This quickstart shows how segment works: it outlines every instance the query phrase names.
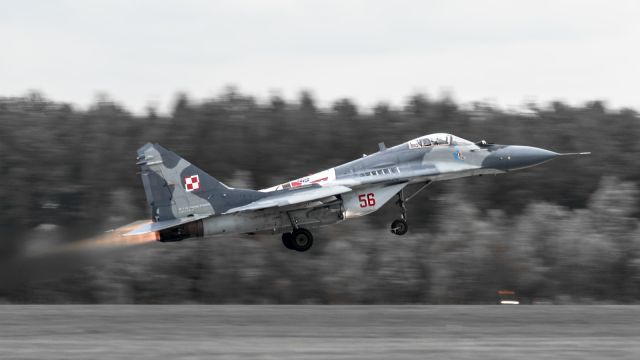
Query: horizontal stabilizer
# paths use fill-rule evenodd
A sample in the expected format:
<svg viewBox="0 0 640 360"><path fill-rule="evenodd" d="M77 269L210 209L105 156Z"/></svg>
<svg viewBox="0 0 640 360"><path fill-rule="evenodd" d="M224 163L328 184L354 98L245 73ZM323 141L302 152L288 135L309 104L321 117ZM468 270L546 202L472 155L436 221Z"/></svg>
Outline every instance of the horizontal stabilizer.
<svg viewBox="0 0 640 360"><path fill-rule="evenodd" d="M257 210L274 207L280 207L317 200L337 195L351 191L349 187L338 185L334 186L322 187L317 187L305 189L293 190L279 193L275 195L265 197L246 205L230 209L223 214L237 213L237 212Z"/></svg>
<svg viewBox="0 0 640 360"><path fill-rule="evenodd" d="M209 215L196 215L188 217L172 219L163 221L148 223L138 227L122 235L127 236L140 235L163 230L167 229L187 223L199 220L211 216Z"/></svg>

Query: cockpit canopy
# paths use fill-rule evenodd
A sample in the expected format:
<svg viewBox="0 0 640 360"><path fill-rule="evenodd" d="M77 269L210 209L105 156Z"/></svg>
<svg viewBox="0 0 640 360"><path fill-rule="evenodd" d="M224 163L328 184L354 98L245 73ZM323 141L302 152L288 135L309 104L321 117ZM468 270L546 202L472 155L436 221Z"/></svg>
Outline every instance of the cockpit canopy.
<svg viewBox="0 0 640 360"><path fill-rule="evenodd" d="M408 141L408 145L410 149L422 148L424 147L442 145L473 145L473 143L469 141L453 135L444 133L437 133L424 136Z"/></svg>

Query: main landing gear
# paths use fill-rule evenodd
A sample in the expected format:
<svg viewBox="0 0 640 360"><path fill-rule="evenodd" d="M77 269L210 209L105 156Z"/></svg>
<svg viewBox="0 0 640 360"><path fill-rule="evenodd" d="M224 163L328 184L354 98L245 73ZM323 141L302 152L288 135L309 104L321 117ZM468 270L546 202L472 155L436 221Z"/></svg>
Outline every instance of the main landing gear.
<svg viewBox="0 0 640 360"><path fill-rule="evenodd" d="M400 208L401 211L400 218L393 221L391 225L391 232L396 235L400 236L406 234L408 230L407 213L405 203L407 202L429 185L431 184L431 181L428 181L410 196L405 198L403 189L397 194L399 199L395 202Z"/></svg>
<svg viewBox="0 0 640 360"><path fill-rule="evenodd" d="M291 213L287 212L291 225L293 229L292 232L282 233L282 241L284 245L287 249L294 250L301 252L307 251L312 247L313 243L313 237L312 233L308 230L303 228L298 227L298 222Z"/></svg>
<svg viewBox="0 0 640 360"><path fill-rule="evenodd" d="M282 234L282 241L284 245L287 249L295 250L301 252L307 251L312 247L313 243L313 237L312 233L308 230L303 228L298 228L293 230L291 233L287 232Z"/></svg>

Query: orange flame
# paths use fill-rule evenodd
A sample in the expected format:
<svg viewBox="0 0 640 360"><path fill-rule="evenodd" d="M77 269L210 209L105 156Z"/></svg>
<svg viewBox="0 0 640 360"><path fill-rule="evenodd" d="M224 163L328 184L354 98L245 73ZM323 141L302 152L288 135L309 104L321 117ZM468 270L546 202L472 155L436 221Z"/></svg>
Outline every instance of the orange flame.
<svg viewBox="0 0 640 360"><path fill-rule="evenodd" d="M73 249L102 248L124 246L128 246L144 244L153 242L159 240L159 234L156 232L140 235L124 236L124 234L139 226L149 223L151 221L137 221L107 232L103 235L90 239L77 242L69 246L69 247Z"/></svg>

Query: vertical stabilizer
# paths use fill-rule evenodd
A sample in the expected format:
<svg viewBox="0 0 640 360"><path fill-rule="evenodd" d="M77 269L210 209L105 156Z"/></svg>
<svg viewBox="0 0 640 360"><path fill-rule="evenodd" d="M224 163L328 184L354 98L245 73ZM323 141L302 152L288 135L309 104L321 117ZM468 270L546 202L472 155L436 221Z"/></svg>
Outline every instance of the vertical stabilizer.
<svg viewBox="0 0 640 360"><path fill-rule="evenodd" d="M227 193L232 193L234 189L228 187L213 177L174 153L157 144L147 143L137 151L137 164L141 169L141 176L148 204L152 207L153 221L162 221L190 216L213 215L217 213L214 207L216 195L227 197Z"/></svg>

